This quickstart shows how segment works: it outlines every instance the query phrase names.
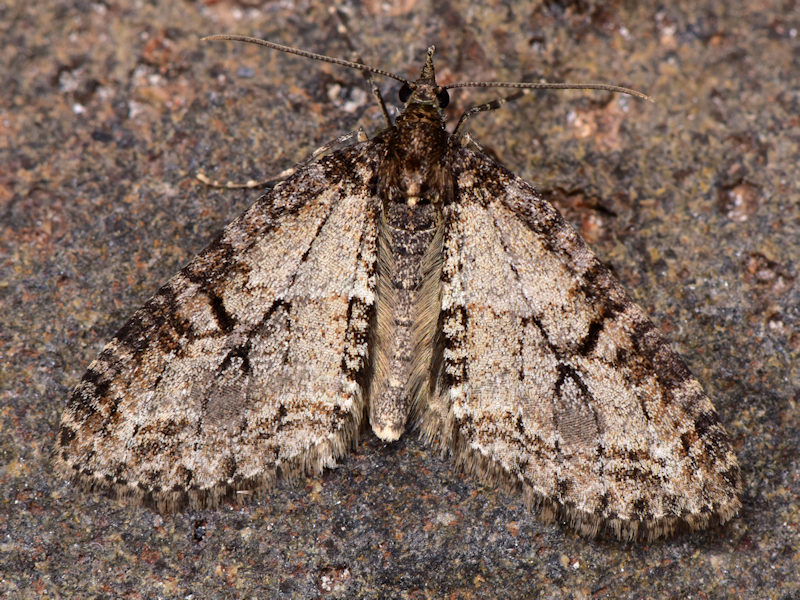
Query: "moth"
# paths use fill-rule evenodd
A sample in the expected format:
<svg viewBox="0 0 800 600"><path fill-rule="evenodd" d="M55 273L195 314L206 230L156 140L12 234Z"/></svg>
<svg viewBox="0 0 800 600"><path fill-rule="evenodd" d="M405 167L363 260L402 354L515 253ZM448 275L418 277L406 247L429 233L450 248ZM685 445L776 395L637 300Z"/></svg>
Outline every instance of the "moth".
<svg viewBox="0 0 800 600"><path fill-rule="evenodd" d="M443 112L449 89L468 86L525 88L576 87L568 84L473 82L443 86L436 83L432 47L415 82L379 69L240 36L211 37L245 41L399 80L403 112L381 132L301 165L261 197L140 308L105 347L74 389L63 414L54 454L56 467L85 486L166 511L211 507L242 492L268 490L279 477L314 476L349 452L368 423L377 437L391 443L407 429L417 427L423 440L487 485L498 485L518 494L546 520L560 520L587 537L604 531L622 540L659 538L681 528L698 529L733 518L740 506L741 479L737 459L709 398L664 337L564 218L527 183L462 139L463 118L452 135L446 130ZM503 99L469 110L465 116L500 106ZM639 94L616 86L588 84L579 86Z"/></svg>

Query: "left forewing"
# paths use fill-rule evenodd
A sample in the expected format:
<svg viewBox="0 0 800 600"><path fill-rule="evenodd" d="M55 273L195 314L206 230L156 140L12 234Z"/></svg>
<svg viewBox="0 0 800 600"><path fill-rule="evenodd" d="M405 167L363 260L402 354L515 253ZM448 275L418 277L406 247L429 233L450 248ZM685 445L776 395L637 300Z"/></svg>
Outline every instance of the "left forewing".
<svg viewBox="0 0 800 600"><path fill-rule="evenodd" d="M694 529L731 518L738 508L739 472L736 459L713 407L696 379L647 317L553 206L539 198L529 185L481 155L463 149L454 164L457 187L456 201L445 207L441 304L433 373L422 415L423 434L430 440L438 439L468 471L520 488L529 504L543 506L543 516L564 518L583 534L593 535L606 528L619 538L659 538L683 523Z"/></svg>

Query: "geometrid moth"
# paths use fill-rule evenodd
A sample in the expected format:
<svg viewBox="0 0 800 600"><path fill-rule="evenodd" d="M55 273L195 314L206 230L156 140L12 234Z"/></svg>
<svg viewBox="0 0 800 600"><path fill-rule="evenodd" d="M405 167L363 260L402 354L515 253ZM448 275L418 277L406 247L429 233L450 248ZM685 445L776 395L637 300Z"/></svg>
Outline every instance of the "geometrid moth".
<svg viewBox="0 0 800 600"><path fill-rule="evenodd" d="M214 36L254 43L400 80L401 115L378 134L301 165L259 199L139 309L96 358L74 390L63 416L54 457L57 467L84 485L167 510L210 507L244 490L265 490L278 478L317 474L349 451L367 422L380 439L394 441L408 428L417 426L425 442L453 456L457 465L483 481L515 490L546 519L558 518L589 537L604 530L621 539L654 539L684 526L696 530L734 517L741 485L738 463L710 400L667 341L563 217L528 184L462 140L462 120L452 135L446 131L442 110L448 100L447 89L466 86L526 88L581 87L644 95L623 88L601 85L474 83L439 86L435 79L432 46L416 82L375 68L238 36ZM468 111L464 117L502 105L500 100Z"/></svg>

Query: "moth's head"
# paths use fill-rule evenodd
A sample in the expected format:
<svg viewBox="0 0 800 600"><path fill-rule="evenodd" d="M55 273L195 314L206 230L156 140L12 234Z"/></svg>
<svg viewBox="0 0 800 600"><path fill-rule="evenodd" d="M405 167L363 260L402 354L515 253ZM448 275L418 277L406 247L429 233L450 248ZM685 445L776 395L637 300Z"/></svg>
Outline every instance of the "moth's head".
<svg viewBox="0 0 800 600"><path fill-rule="evenodd" d="M434 46L430 46L427 51L426 62L422 69L420 76L415 82L405 82L402 86L399 92L399 99L407 106L411 104L429 105L435 107L440 110L446 107L449 102L449 95L446 89L437 85L435 78L435 71L433 62Z"/></svg>

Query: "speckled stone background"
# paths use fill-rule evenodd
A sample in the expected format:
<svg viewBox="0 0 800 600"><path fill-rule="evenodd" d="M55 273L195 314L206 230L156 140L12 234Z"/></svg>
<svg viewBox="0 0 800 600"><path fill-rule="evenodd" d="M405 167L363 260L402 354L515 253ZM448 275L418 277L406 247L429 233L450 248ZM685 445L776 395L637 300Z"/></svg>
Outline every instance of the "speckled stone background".
<svg viewBox="0 0 800 600"><path fill-rule="evenodd" d="M80 491L53 475L48 460L64 401L90 360L136 307L259 194L211 190L192 179L197 170L241 180L274 175L334 137L361 125L374 132L381 122L358 73L253 47L198 41L203 34L237 31L340 56L350 53L321 2L40 2L12 0L0 6L0 598L800 598L800 282L800 87L800 9L796 1L668 2L651 9L632 2L367 1L346 5L354 43L368 62L415 77L427 44L436 43L440 81L534 78L609 82L636 87L656 96L655 105L604 93L544 92L473 120L472 132L497 158L538 186L566 213L673 340L713 398L739 455L746 483L741 515L723 528L650 545L585 540L557 525L542 525L516 499L463 476L409 434L397 444L382 446L369 434L343 466L301 486L281 485L267 501L221 510L162 515ZM453 93L451 119L472 104L495 96L490 90Z"/></svg>

